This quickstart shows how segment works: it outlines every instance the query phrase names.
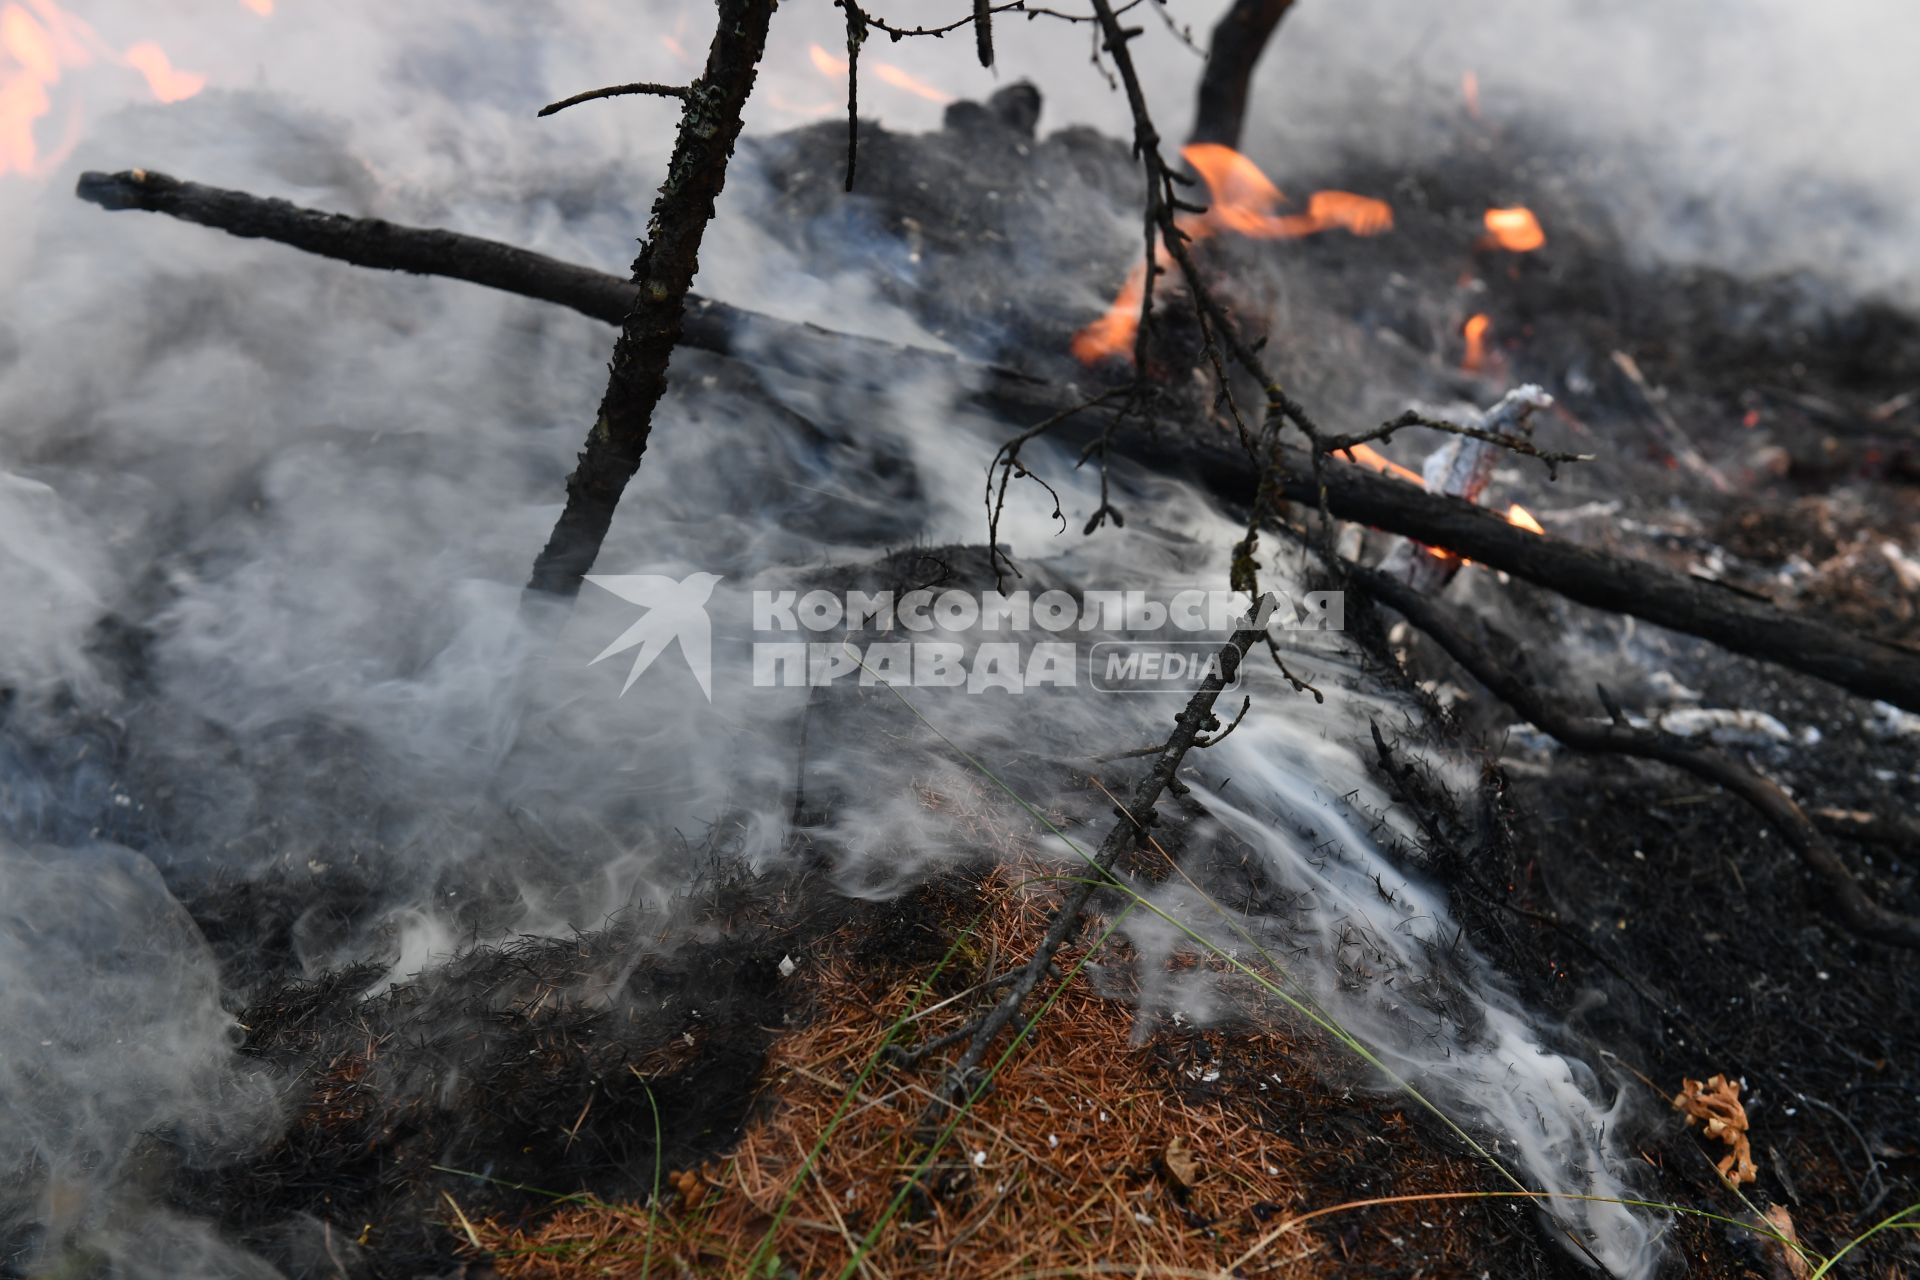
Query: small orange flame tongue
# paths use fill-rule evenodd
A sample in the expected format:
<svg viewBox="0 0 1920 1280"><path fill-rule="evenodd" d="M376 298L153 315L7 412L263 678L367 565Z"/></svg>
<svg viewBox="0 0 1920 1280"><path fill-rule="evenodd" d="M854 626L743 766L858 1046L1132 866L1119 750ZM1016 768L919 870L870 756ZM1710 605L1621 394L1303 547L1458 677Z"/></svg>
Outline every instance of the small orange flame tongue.
<svg viewBox="0 0 1920 1280"><path fill-rule="evenodd" d="M1394 462L1367 444L1362 443L1340 451L1340 455L1349 461L1386 474L1392 475L1424 488L1426 479L1419 473ZM1527 509L1516 503L1509 506L1505 515L1508 522L1520 528L1544 536L1545 529ZM1459 558L1453 553L1440 548L1418 544L1428 554L1440 560L1450 562L1458 559L1462 565L1470 565L1472 561Z"/></svg>
<svg viewBox="0 0 1920 1280"><path fill-rule="evenodd" d="M1480 370L1485 364L1487 335L1491 327L1490 317L1484 313L1476 313L1465 322L1462 331L1466 349L1461 364L1463 370L1471 372Z"/></svg>
<svg viewBox="0 0 1920 1280"><path fill-rule="evenodd" d="M1202 143L1186 146L1181 155L1207 186L1211 199L1209 210L1193 218L1195 226L1182 226L1197 239L1196 227L1203 228L1206 235L1225 230L1256 239L1285 239L1298 238L1338 227L1366 237L1392 230L1392 209L1382 201L1343 191L1320 191L1311 195L1306 214L1280 214L1275 211L1287 199L1250 159L1221 144Z"/></svg>
<svg viewBox="0 0 1920 1280"><path fill-rule="evenodd" d="M1424 487L1424 479L1421 474L1394 462L1369 445L1362 443L1341 451L1349 460L1383 473L1391 474L1415 484Z"/></svg>
<svg viewBox="0 0 1920 1280"><path fill-rule="evenodd" d="M935 103L944 105L955 101L954 97L893 64L879 62L872 65L872 74L883 83ZM814 67L824 75L843 78L849 71L849 62L831 53L817 42L809 46L809 57Z"/></svg>
<svg viewBox="0 0 1920 1280"><path fill-rule="evenodd" d="M1228 146L1198 142L1183 148L1181 155L1209 189L1210 203L1205 213L1181 215L1175 223L1192 243L1226 232L1256 239L1295 239L1338 227L1360 236L1375 236L1393 229L1392 209L1382 201L1348 192L1331 190L1315 192L1309 199L1306 213L1280 213L1287 198L1251 160ZM1145 277L1144 267L1137 264L1104 314L1073 337L1070 350L1079 361L1090 364L1109 357L1130 358L1137 334ZM1156 265L1163 269L1170 265L1164 246L1156 245Z"/></svg>
<svg viewBox="0 0 1920 1280"><path fill-rule="evenodd" d="M205 76L175 69L162 48L151 42L142 42L128 48L123 56L125 62L144 76L154 97L164 103L182 101L200 92L206 85Z"/></svg>
<svg viewBox="0 0 1920 1280"><path fill-rule="evenodd" d="M42 175L60 162L78 139L78 119L69 113L67 137L52 153L42 154L35 124L53 111L53 90L67 72L101 61L138 71L157 100L170 103L190 98L205 88L206 77L176 68L160 45L142 40L119 52L102 40L86 22L63 11L53 0L21 0L0 5L0 174ZM272 0L241 0L261 14L271 13Z"/></svg>

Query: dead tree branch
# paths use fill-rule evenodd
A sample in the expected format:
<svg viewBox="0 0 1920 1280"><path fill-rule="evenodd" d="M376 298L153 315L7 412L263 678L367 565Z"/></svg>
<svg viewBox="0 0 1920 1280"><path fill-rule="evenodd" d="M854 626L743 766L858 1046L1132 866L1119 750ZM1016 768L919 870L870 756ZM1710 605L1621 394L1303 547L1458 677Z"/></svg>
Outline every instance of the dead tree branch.
<svg viewBox="0 0 1920 1280"><path fill-rule="evenodd" d="M605 322L619 324L638 301L638 286L618 276L480 237L313 210L279 199L185 181L144 168L112 173L85 171L75 187L78 197L110 211L139 210L158 213L244 238L269 240L357 266L458 279L564 306Z"/></svg>
<svg viewBox="0 0 1920 1280"><path fill-rule="evenodd" d="M630 279L480 237L313 210L282 200L180 180L151 170L135 169L117 173L87 172L78 180L77 196L111 211L136 210L158 213L246 238L265 239L361 267L456 279L562 306L606 323L620 325L638 303L640 288ZM918 372L972 387L970 398L984 410L1019 417L1045 418L1069 408L1076 398L1059 384L932 350L839 333L814 325L781 320L688 292L681 336L681 344L724 356L751 357L756 365L806 377L831 366L848 386L881 391Z"/></svg>
<svg viewBox="0 0 1920 1280"><path fill-rule="evenodd" d="M1481 623L1478 628L1488 639L1485 647L1473 638L1473 627L1452 610L1387 575L1348 564L1351 580L1427 635L1476 680L1530 722L1571 749L1587 753L1621 755L1664 763L1722 788L1746 802L1772 826L1823 886L1828 911L1847 929L1873 941L1908 949L1920 949L1920 919L1888 910L1865 892L1811 819L1779 785L1732 756L1704 744L1659 731L1582 717L1561 706L1527 675L1526 651L1517 641Z"/></svg>
<svg viewBox="0 0 1920 1280"><path fill-rule="evenodd" d="M967 401L984 411L1030 423L1062 418L1052 433L1072 446L1109 442L1113 452L1155 469L1185 472L1226 500L1260 506L1287 499L1412 539L1460 554L1588 606L1628 614L1821 679L1864 696L1920 713L1920 655L1653 565L1521 530L1485 509L1356 467L1274 444L1256 470L1245 449L1225 434L1200 438L1172 423L1115 418L1099 407L1074 415L1090 398L1077 388L949 355L783 321L688 294L680 340L686 345L804 377L832 367L851 385L883 390L916 373L931 374L964 388ZM82 174L78 194L108 209L144 209L251 238L265 238L357 265L460 279L559 304L606 322L620 323L635 304L639 287L613 275L478 237L312 211L290 203L134 171Z"/></svg>
<svg viewBox="0 0 1920 1280"><path fill-rule="evenodd" d="M1404 482L1346 466L1326 467L1316 489L1304 453L1288 448L1273 486L1286 498L1310 504L1321 500L1339 518L1371 525L1460 554L1488 568L1499 569L1590 607L1628 615L1711 641L1731 651L1798 670L1865 696L1911 709L1920 702L1920 655L1828 624L1710 582L1662 570L1650 564L1530 532L1475 504L1428 492Z"/></svg>
<svg viewBox="0 0 1920 1280"><path fill-rule="evenodd" d="M1042 980L1058 952L1077 932L1082 914L1096 890L1111 882L1111 870L1117 859L1131 851L1157 820L1153 810L1165 790L1183 791L1176 774L1188 751L1220 728L1213 709L1220 692L1234 679L1249 649L1266 634L1266 624L1278 602L1269 596L1258 600L1248 625L1236 631L1218 653L1216 668L1199 687L1176 719L1173 733L1158 750L1153 765L1129 793L1083 879L1057 913L1038 948L1009 988L973 1031L967 1047L950 1072L940 1098L923 1121L923 1129L936 1129L950 1106L965 1106L976 1095L978 1071L997 1036L1017 1017L1024 1002Z"/></svg>
<svg viewBox="0 0 1920 1280"><path fill-rule="evenodd" d="M703 72L690 88L667 174L653 208L646 238L631 271L640 294L625 319L611 359L607 392L567 486L567 501L549 541L535 561L529 589L571 598L596 558L625 487L639 466L651 432L654 411L666 389L668 363L680 341L686 298L697 270L700 244L714 212L757 73L774 7L773 0L718 0L718 23Z"/></svg>
<svg viewBox="0 0 1920 1280"><path fill-rule="evenodd" d="M667 85L648 82L637 82L587 91L547 105L536 113L537 118L547 117L576 105L591 101L621 96L648 95L675 98L684 102L689 100L691 91L688 86Z"/></svg>
<svg viewBox="0 0 1920 1280"><path fill-rule="evenodd" d="M1239 148L1254 69L1281 20L1292 6L1295 0L1237 0L1213 30L1205 69L1198 90L1195 118L1189 141Z"/></svg>

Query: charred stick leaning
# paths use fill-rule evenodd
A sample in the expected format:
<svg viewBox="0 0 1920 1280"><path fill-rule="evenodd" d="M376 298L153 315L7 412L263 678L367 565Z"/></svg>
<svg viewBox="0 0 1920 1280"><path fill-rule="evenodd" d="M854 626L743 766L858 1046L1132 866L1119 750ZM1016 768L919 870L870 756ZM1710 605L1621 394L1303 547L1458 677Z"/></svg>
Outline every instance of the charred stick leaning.
<svg viewBox="0 0 1920 1280"><path fill-rule="evenodd" d="M631 270L638 293L613 350L606 393L567 487L567 501L548 543L534 564L529 589L566 597L574 596L597 555L625 487L639 466L651 433L653 413L666 389L669 360L681 339L686 300L698 267L698 254L707 224L712 220L766 41L774 0L718 0L718 23L703 73L689 88L667 175L653 207L646 238Z"/></svg>
<svg viewBox="0 0 1920 1280"><path fill-rule="evenodd" d="M1626 614L1819 678L1867 697L1920 713L1920 656L1650 564L1524 531L1483 508L1340 462L1318 468L1331 514L1456 552L1592 607ZM111 210L138 209L165 214L248 238L265 238L362 266L456 278L562 305L606 322L620 323L635 304L638 287L616 276L478 237L317 212L277 200L182 181L148 171L83 174L78 195ZM823 366L889 384L905 371L937 372L966 387L970 402L988 412L1037 420L1060 414L1085 398L1079 390L949 355L780 320L688 294L681 343L801 376L816 376ZM1229 437L1197 442L1171 424L1122 423L1115 447L1146 465L1187 470L1216 493L1235 501L1252 500L1255 484L1246 453ZM1321 500L1312 458L1301 448L1280 448L1267 481L1279 496L1316 508ZM1096 413L1078 418L1081 444L1101 433Z"/></svg>
<svg viewBox="0 0 1920 1280"><path fill-rule="evenodd" d="M1189 140L1194 143L1213 143L1239 148L1254 69L1269 40L1295 0L1236 0L1212 32L1205 71L1199 85L1195 119Z"/></svg>
<svg viewBox="0 0 1920 1280"><path fill-rule="evenodd" d="M1668 764L1736 795L1760 814L1783 838L1824 887L1828 911L1859 936L1891 946L1920 950L1920 920L1888 909L1867 895L1813 821L1779 785L1730 755L1668 733L1619 722L1591 721L1562 707L1527 678L1524 648L1511 638L1483 624L1482 628L1500 652L1481 646L1469 634L1469 625L1448 608L1390 575L1349 565L1351 580L1431 638L1481 684L1527 720L1568 747L1586 753L1623 755Z"/></svg>
<svg viewBox="0 0 1920 1280"><path fill-rule="evenodd" d="M974 1078L992 1044L1013 1019L1048 970L1060 948L1076 933L1081 915L1097 889L1111 882L1111 869L1118 858L1132 849L1155 821L1154 807L1167 788L1178 787L1174 777L1185 757L1205 732L1219 725L1212 712L1220 693L1235 677L1249 649L1266 635L1267 624L1277 603L1271 595L1258 599L1247 625L1237 630L1218 653L1216 667L1191 697L1165 744L1156 752L1151 769L1135 784L1093 859L1087 877L1061 907L1040 945L1005 993L973 1031L967 1048L952 1068L944 1091L923 1120L923 1129L935 1130L949 1105L964 1106L974 1093Z"/></svg>

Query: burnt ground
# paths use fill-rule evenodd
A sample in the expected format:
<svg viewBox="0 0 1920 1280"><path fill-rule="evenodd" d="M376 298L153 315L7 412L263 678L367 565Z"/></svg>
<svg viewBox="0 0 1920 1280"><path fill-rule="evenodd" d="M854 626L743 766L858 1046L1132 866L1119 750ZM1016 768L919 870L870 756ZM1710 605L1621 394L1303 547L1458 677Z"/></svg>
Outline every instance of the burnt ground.
<svg viewBox="0 0 1920 1280"><path fill-rule="evenodd" d="M1293 392L1344 431L1389 417L1412 400L1490 402L1509 384L1538 380L1559 404L1536 438L1543 446L1597 454L1551 482L1529 462L1504 468L1494 499L1523 501L1556 533L1761 594L1902 644L1919 644L1920 321L1889 301L1844 294L1812 275L1753 278L1653 258L1608 206L1608 176L1546 137L1468 138L1409 172L1355 162L1332 172L1274 175L1288 191L1333 186L1389 200L1395 231L1364 241L1337 233L1277 246L1208 242L1198 250L1229 292L1271 307L1270 351ZM1461 919L1531 1004L1558 1012L1584 1050L1662 1092L1717 1071L1744 1080L1762 1172L1755 1196L1788 1207L1812 1239L1841 1240L1920 1196L1920 991L1911 956L1855 940L1820 916L1818 887L1759 819L1738 802L1661 768L1536 748L1514 738L1512 715L1418 642L1399 651L1410 677L1454 700L1440 746L1485 764L1485 793L1438 802L1465 816L1417 857L1447 882ZM774 141L783 209L811 253L866 252L874 239L931 265L889 277L892 295L983 356L1092 384L1121 370L1077 370L1063 353L1086 309L1061 322L1059 299L1023 299L1021 280L963 270L986 247L1051 270L1078 253L1077 278L1117 284L1136 253L1123 227L1062 210L1061 186L1096 190L1123 209L1138 183L1123 144L1076 130L1030 138L1026 99L1009 90L996 112L967 107L927 140L866 131L861 195L829 214L826 187L842 139L823 126ZM1703 706L1767 712L1795 739L1736 745L1809 808L1876 813L1881 828L1904 822L1920 800L1920 736L1892 731L1880 710L1814 681L1469 570L1453 595L1559 660L1562 696L1601 715L1596 680L1635 713ZM1855 873L1884 904L1920 910L1912 827L1840 843ZM1646 1142L1654 1196L1702 1206L1732 1204L1688 1134L1672 1125ZM1478 244L1485 207L1529 205L1548 231L1544 250L1517 256ZM1748 1260L1716 1229L1680 1222L1681 1255L1698 1274L1737 1274ZM1461 323L1474 312L1492 317L1491 355L1479 371L1462 370ZM1916 1257L1885 1244L1860 1273L1896 1275ZM1721 493L1673 455L1688 444L1725 483ZM1415 467L1429 443L1407 435L1388 451Z"/></svg>
<svg viewBox="0 0 1920 1280"><path fill-rule="evenodd" d="M1920 637L1920 587L1879 544L1915 548L1920 407L1920 324L1889 305L1837 295L1811 277L1757 280L1646 259L1600 201L1554 179L1573 162L1550 139L1505 137L1393 173L1357 162L1336 172L1280 175L1287 190L1337 186L1390 200L1397 227L1386 237L1206 246L1244 308L1276 315L1270 347L1296 395L1348 430L1388 417L1412 400L1490 402L1511 382L1539 380L1561 403L1540 441L1598 455L1550 484L1529 463L1502 471L1498 501L1521 500L1557 533L1709 576L1910 644ZM688 901L574 938L477 948L435 974L379 992L379 966L293 980L289 929L316 926L297 886L200 884L184 903L236 972L248 1054L283 1072L293 1120L272 1148L240 1158L178 1151L154 1135L154 1192L222 1225L295 1274L486 1274L445 1199L466 1216L529 1226L553 1214L556 1195L643 1201L656 1165L685 1171L724 1157L771 1105L763 1069L781 1034L819 1015L808 985L781 977L781 959L827 945L879 978L938 959L979 891L977 869L871 904L842 900L802 875L769 883L730 870L724 845L708 850L717 871ZM1740 803L1658 768L1564 753L1513 731L1512 716L1387 618L1353 632L1375 674L1437 698L1419 742L1390 733L1380 768L1429 835L1401 856L1446 885L1459 919L1528 1005L1563 1019L1562 1044L1636 1090L1651 1117L1683 1078L1722 1072L1743 1079L1761 1178L1749 1195L1790 1209L1802 1235L1827 1248L1920 1195L1920 992L1910 956L1856 941L1821 917L1811 878ZM1074 366L1066 341L1124 276L1138 241L1127 229L1137 181L1123 144L1083 131L1041 136L1031 127L1040 105L1015 92L992 109L961 104L946 132L916 139L867 129L857 197L839 196L844 126L827 124L752 145L773 186L768 214L821 266L882 264L883 291L975 355L1090 384L1121 372ZM1451 591L1558 660L1569 700L1601 681L1633 712L1699 705L1766 711L1794 738L1740 747L1809 806L1905 817L1920 792L1920 736L1877 733L1874 709L1824 686L1469 570ZM1490 1185L1441 1126L1363 1089L1364 1077L1319 1046L1162 1028L1136 1051L1170 1097L1194 1094L1194 1057L1225 1064L1198 1092L1295 1147L1303 1203ZM1329 1229L1333 1253L1349 1275L1585 1275L1528 1215L1471 1203L1445 1211L1446 1234L1355 1217ZM1638 1135L1648 1197L1738 1213L1696 1134L1665 1118ZM1668 1265L1672 1275L1767 1275L1766 1263L1736 1232L1681 1218ZM1888 905L1920 912L1913 847L1843 842L1854 872ZM1549 245L1527 256L1476 248L1483 208L1522 201L1539 213ZM1412 763L1409 746L1482 764L1478 791L1449 795ZM1851 1274L1895 1277L1919 1265L1912 1242L1883 1238L1850 1260ZM1480 371L1461 370L1460 324L1474 312L1493 317L1493 354ZM1665 414L1728 484L1718 493L1674 460ZM1408 434L1389 451L1415 465L1425 444ZM1130 1156L1143 1183L1158 1178L1151 1153ZM1648 390L1627 377L1613 352L1634 357ZM32 1244L6 1240L0 1275Z"/></svg>

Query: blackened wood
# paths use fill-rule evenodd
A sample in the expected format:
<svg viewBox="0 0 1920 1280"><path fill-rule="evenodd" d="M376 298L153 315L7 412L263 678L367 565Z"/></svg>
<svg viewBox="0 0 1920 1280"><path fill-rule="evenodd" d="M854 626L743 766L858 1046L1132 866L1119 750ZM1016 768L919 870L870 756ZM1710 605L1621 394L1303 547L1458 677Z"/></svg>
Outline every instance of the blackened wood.
<svg viewBox="0 0 1920 1280"><path fill-rule="evenodd" d="M1388 575L1348 566L1349 579L1430 637L1493 694L1527 720L1571 749L1587 753L1620 755L1662 762L1729 791L1756 810L1786 841L1820 883L1825 908L1844 926L1866 939L1905 949L1920 949L1920 920L1888 909L1867 894L1812 820L1779 785L1727 753L1668 733L1579 716L1563 706L1528 674L1525 649L1515 640L1482 623L1477 627L1487 638L1485 645L1474 640L1474 626L1445 606Z"/></svg>
<svg viewBox="0 0 1920 1280"><path fill-rule="evenodd" d="M1485 509L1347 464L1322 466L1331 514L1442 547L1590 606L1631 615L1817 677L1856 693L1920 713L1920 655L1656 566L1521 530ZM135 170L119 174L85 173L78 186L81 197L110 209L143 209L369 267L449 276L557 303L614 324L626 318L639 290L630 280L477 237L318 212L290 204ZM680 338L685 344L803 377L831 370L851 386L883 388L918 375L940 376L979 409L1025 424L1053 417L1088 398L1083 390L948 355L776 319L688 294ZM1225 433L1210 439L1166 420L1144 427L1132 420L1116 427L1112 449L1147 466L1185 472L1228 501L1252 503L1257 479L1246 455ZM1318 506L1310 458L1298 449L1282 451L1270 482L1290 500ZM1106 420L1091 410L1058 428L1067 442L1082 445L1099 438Z"/></svg>
<svg viewBox="0 0 1920 1280"><path fill-rule="evenodd" d="M1621 613L1712 641L1726 649L1799 670L1859 694L1911 710L1920 708L1920 655L1703 580L1664 570L1650 564L1521 529L1490 510L1348 465L1322 467L1327 508L1337 517L1373 526L1460 554L1485 567L1501 570L1591 607ZM1289 450L1277 486L1289 498L1308 505L1318 502L1310 461L1302 451ZM1240 481L1251 497L1252 481Z"/></svg>
<svg viewBox="0 0 1920 1280"><path fill-rule="evenodd" d="M79 176L76 195L109 211L136 210L159 213L241 237L270 240L358 266L459 279L561 305L606 322L619 325L632 309L639 293L636 285L615 275L476 236L309 209L291 202L182 180L152 170L135 169L114 173L88 171Z"/></svg>
<svg viewBox="0 0 1920 1280"><path fill-rule="evenodd" d="M775 0L718 0L718 23L704 71L689 89L675 144L631 278L639 290L613 350L606 393L567 486L567 503L549 541L536 560L529 583L531 590L567 597L575 595L596 558L625 487L638 468L649 439L655 409L666 390L669 359L681 339L687 296L698 268L698 252L720 194L764 48Z"/></svg>
<svg viewBox="0 0 1920 1280"><path fill-rule="evenodd" d="M1237 0L1216 26L1210 40L1208 60L1198 90L1195 119L1189 141L1239 147L1254 69L1270 38L1295 0Z"/></svg>
<svg viewBox="0 0 1920 1280"><path fill-rule="evenodd" d="M563 306L603 322L620 325L634 308L640 289L629 279L480 237L313 210L286 201L182 180L149 170L135 169L116 173L84 172L76 188L79 197L107 209L152 211L242 237L266 239L358 266L457 279ZM938 351L836 332L813 324L782 320L688 292L680 342L723 356L749 357L756 365L802 376L816 376L828 368L846 385L884 391L919 374L938 376L964 388L969 399L986 411L1016 418L1053 416L1063 405L1061 385L998 367L978 364Z"/></svg>

